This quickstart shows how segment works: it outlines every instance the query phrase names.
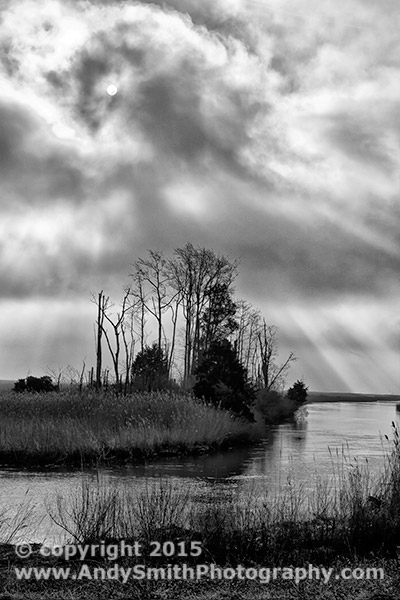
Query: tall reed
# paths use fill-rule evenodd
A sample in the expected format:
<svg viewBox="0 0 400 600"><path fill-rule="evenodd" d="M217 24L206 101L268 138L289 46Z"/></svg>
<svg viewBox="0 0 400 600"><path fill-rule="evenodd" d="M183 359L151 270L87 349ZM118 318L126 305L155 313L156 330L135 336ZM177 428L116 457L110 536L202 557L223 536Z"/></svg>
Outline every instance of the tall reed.
<svg viewBox="0 0 400 600"><path fill-rule="evenodd" d="M14 508L0 508L0 544L9 544L17 542L23 537L25 529L31 525L34 519L34 513L32 505L28 502L22 502Z"/></svg>
<svg viewBox="0 0 400 600"><path fill-rule="evenodd" d="M195 399L193 395L173 392L137 393L124 397L119 397L107 392L97 393L87 389L80 395L72 388L58 393L38 394L1 394L0 399L0 408L2 416L0 423L0 457L11 462L61 463L71 461L79 464L83 461L128 460L136 456L147 456L163 452L185 452L200 451L221 446L229 442L254 438L260 435L260 429L255 425L236 418L230 413Z"/></svg>

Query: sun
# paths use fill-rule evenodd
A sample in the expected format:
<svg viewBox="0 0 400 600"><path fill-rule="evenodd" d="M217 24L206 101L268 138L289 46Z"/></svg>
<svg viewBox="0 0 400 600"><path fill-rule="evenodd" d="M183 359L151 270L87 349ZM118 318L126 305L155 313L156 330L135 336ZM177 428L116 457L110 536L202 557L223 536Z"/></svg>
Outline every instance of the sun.
<svg viewBox="0 0 400 600"><path fill-rule="evenodd" d="M117 86L113 84L110 84L106 89L108 95L113 96L114 96L117 94L118 90Z"/></svg>

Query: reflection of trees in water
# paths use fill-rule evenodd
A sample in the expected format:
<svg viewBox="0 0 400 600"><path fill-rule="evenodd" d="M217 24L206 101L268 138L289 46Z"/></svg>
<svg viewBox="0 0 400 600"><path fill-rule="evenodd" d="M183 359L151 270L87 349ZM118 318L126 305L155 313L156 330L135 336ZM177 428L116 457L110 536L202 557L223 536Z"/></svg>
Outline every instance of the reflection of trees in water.
<svg viewBox="0 0 400 600"><path fill-rule="evenodd" d="M286 423L269 431L262 445L258 445L254 450L249 467L246 472L247 475L276 477L283 470L287 471L290 465L294 463L302 462L305 448L307 433L307 421Z"/></svg>
<svg viewBox="0 0 400 600"><path fill-rule="evenodd" d="M266 430L263 441L255 446L247 446L232 448L228 450L207 455L185 458L169 457L154 463L132 466L126 474L147 478L152 477L178 477L222 480L226 478L245 476L266 476L275 475L279 469L287 466L291 455L296 462L302 457L306 440L307 422L291 422Z"/></svg>
<svg viewBox="0 0 400 600"><path fill-rule="evenodd" d="M246 470L254 452L254 447L244 447L234 448L221 452L211 454L192 457L170 457L151 463L133 466L125 470L124 474L130 476L147 478L174 477L208 479L206 478L221 479L242 475Z"/></svg>
<svg viewBox="0 0 400 600"><path fill-rule="evenodd" d="M244 476L269 476L276 473L282 468L288 465L291 455L296 462L301 461L306 441L307 422L291 422L266 430L263 441L254 446L235 447L227 450L210 454L191 457L168 457L149 463L138 464L119 471L121 477L148 478L162 478L166 477L190 479L214 479L220 481L229 478ZM116 475L118 470L113 469Z"/></svg>

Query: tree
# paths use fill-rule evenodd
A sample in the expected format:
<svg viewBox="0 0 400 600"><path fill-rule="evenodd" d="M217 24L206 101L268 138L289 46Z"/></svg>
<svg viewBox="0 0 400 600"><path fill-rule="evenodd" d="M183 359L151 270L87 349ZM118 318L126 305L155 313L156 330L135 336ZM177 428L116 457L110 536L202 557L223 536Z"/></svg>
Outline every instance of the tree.
<svg viewBox="0 0 400 600"><path fill-rule="evenodd" d="M201 349L205 350L215 341L226 339L239 327L235 319L237 307L232 298L232 292L227 283L221 283L216 285L208 291L208 303L202 315L201 320L202 335L201 336Z"/></svg>
<svg viewBox="0 0 400 600"><path fill-rule="evenodd" d="M138 353L134 361L132 368L132 380L134 386L143 391L152 391L165 388L168 384L169 378L168 360L163 351L156 342L151 346L145 346L144 350Z"/></svg>
<svg viewBox="0 0 400 600"><path fill-rule="evenodd" d="M243 300L240 300L235 303L237 308L236 317L237 327L235 331L235 340L234 342L238 357L241 363L246 369L249 374L250 379L255 383L257 383L259 362L259 347L258 336L261 326L261 316L259 311L253 308L251 304Z"/></svg>
<svg viewBox="0 0 400 600"><path fill-rule="evenodd" d="M204 338L206 324L211 322L209 313L208 318L204 319L206 311L216 307L213 303L213 290L218 288L222 290L225 286L225 291L229 290L237 274L237 261L232 262L223 255L217 255L211 250L195 246L189 243L182 248L175 249L174 257L169 261L172 284L175 290L180 293L185 323L184 356L184 381L187 382L189 377L193 374L198 364Z"/></svg>
<svg viewBox="0 0 400 600"><path fill-rule="evenodd" d="M167 261L163 256L162 252L149 250L147 259L140 258L134 263L135 271L133 275L135 281L139 282L141 287L147 286L149 292L147 296L142 296L142 301L147 311L156 319L158 330L157 343L159 348L162 349L163 333L163 315L169 308L171 304L179 292L171 293L170 282L171 284L171 276L167 267Z"/></svg>
<svg viewBox="0 0 400 600"><path fill-rule="evenodd" d="M134 306L129 301L131 294L131 290L128 286L124 291L120 312L115 315L111 314L112 305L109 298L104 295L103 290L99 293L97 299L93 296L92 301L96 304L98 313L97 317L96 352L97 357L96 366L96 386L98 389L101 385L102 337L104 335L112 360L113 364L116 388L117 392L122 391L122 378L120 372L121 336L124 345L126 365L125 366L125 389L127 388L132 356L132 351L128 346L126 321ZM111 326L113 336L108 332L107 325ZM129 330L132 334L132 325L130 325ZM135 343L132 337L131 344Z"/></svg>
<svg viewBox="0 0 400 600"><path fill-rule="evenodd" d="M255 420L251 408L255 398L255 391L252 385L248 382L246 370L240 363L230 342L226 339L213 341L203 357L195 372L196 380L193 391L196 396L223 408L231 411L250 420Z"/></svg>
<svg viewBox="0 0 400 600"><path fill-rule="evenodd" d="M121 332L124 346L125 356L125 372L124 393L126 394L129 390L130 386L135 346L134 318L133 305L128 313L126 312L121 324ZM129 289L127 290L129 294Z"/></svg>
<svg viewBox="0 0 400 600"><path fill-rule="evenodd" d="M102 341L104 318L106 307L109 299L104 296L103 289L98 293L97 302L97 310L96 333L96 380L95 384L97 389L101 388L102 382Z"/></svg>
<svg viewBox="0 0 400 600"><path fill-rule="evenodd" d="M287 397L291 400L298 404L302 404L306 402L308 395L308 387L306 387L304 382L298 379L293 385L287 392Z"/></svg>
<svg viewBox="0 0 400 600"><path fill-rule="evenodd" d="M284 378L289 368L291 362L295 362L296 358L293 352L290 352L288 357L282 364L277 364L276 360L278 353L277 327L267 325L264 318L262 328L258 333L258 337L261 363L261 371L264 388L268 391L284 386Z"/></svg>
<svg viewBox="0 0 400 600"><path fill-rule="evenodd" d="M91 299L97 306L96 337L96 386L100 388L102 381L102 344L105 340L112 358L115 378L119 391L129 391L135 350L144 353L149 338L156 343L166 360L169 376L174 369L179 373L185 388L192 388L197 368L214 342L231 341L239 363L245 368L247 378L259 389L272 390L282 390L289 365L296 359L292 351L283 362L279 362L277 328L263 320L259 311L253 308L250 303L235 299L233 285L238 273L238 262L206 248L187 243L184 247L176 248L172 256L164 256L162 252L149 250L145 258L140 257L133 263L132 282L125 290L119 313L113 312L109 298L102 291ZM183 331L180 361L176 361L179 335ZM93 368L90 381L94 382Z"/></svg>
<svg viewBox="0 0 400 600"><path fill-rule="evenodd" d="M146 293L144 287L144 283L139 273L130 274L134 281L131 291L132 297L134 298L133 305L133 313L139 323L139 334L140 350L143 352L145 346L146 338L145 325L146 327Z"/></svg>

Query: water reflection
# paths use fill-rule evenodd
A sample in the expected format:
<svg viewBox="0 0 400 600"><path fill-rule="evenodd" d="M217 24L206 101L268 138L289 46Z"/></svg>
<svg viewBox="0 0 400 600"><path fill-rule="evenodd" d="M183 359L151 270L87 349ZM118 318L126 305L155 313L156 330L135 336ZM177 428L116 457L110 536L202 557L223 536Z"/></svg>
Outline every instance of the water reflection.
<svg viewBox="0 0 400 600"><path fill-rule="evenodd" d="M254 447L250 458L247 462L243 474L245 476L275 478L277 474L282 474L282 470L292 469L294 463L302 463L304 459L304 455L307 450L307 433L308 429L306 423L286 423L270 431L267 443L266 441Z"/></svg>
<svg viewBox="0 0 400 600"><path fill-rule="evenodd" d="M254 447L242 447L238 448L233 448L227 451L215 453L211 455L203 455L192 457L170 457L155 461L129 467L123 469L103 470L102 473L118 477L162 477L185 478L215 479L220 480L240 475L245 472L248 463L251 459L254 451Z"/></svg>

